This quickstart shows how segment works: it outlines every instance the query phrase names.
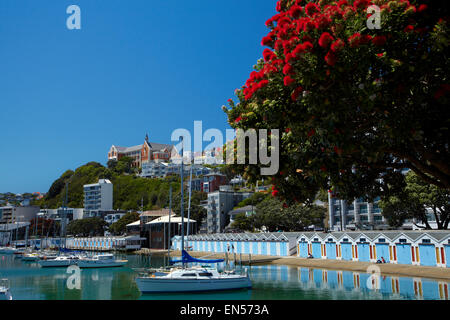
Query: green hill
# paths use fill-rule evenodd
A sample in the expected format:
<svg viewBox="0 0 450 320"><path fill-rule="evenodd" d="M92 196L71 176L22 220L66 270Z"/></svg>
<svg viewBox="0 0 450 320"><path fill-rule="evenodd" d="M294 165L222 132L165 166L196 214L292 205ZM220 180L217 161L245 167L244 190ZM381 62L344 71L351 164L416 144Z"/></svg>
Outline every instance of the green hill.
<svg viewBox="0 0 450 320"><path fill-rule="evenodd" d="M149 210L156 209L168 206L169 200L169 186L172 181L173 193L176 194L180 189L179 177L170 177L163 179L149 179L136 176L134 170L130 166L129 159L125 158L117 162L108 162L108 168L96 162L90 162L76 169L75 171L69 170L63 173L60 178L53 182L45 198L33 203L43 208L55 209L63 205L65 197L65 185L67 181L69 182L68 189L68 207L77 208L83 208L84 194L83 185L95 183L100 179L109 179L113 184L114 209L129 210L141 210L141 199L143 200L144 210Z"/></svg>

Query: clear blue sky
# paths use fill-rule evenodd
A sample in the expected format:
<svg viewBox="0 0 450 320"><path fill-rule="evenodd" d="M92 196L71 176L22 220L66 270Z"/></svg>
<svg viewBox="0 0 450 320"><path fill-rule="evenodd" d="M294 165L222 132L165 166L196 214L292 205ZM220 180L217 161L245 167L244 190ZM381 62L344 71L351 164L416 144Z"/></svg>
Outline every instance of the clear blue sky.
<svg viewBox="0 0 450 320"><path fill-rule="evenodd" d="M169 143L172 131L178 127L193 131L193 120L203 120L203 129L218 128L224 132L229 127L221 107L230 98L234 98L234 90L243 85L257 60L262 54L261 40L268 32L264 22L275 13L275 0L228 0L224 1L202 0L189 1L179 0L0 0L0 192L47 192L52 182L68 169L73 169L90 161L106 164L107 152L112 144L126 146L142 144L147 131L152 142ZM67 7L73 3L81 8L81 30L67 30Z"/></svg>

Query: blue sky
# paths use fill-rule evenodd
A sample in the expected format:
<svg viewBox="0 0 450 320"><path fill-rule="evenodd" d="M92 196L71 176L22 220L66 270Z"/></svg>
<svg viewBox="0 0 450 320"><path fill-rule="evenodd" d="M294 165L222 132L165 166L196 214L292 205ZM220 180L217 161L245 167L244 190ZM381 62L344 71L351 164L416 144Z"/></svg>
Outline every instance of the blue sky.
<svg viewBox="0 0 450 320"><path fill-rule="evenodd" d="M234 90L243 85L257 60L262 54L261 39L269 32L263 23L275 13L275 0L229 0L223 1L201 0L192 1L170 0L0 0L0 156L0 192L47 192L52 182L68 169L73 169L90 161L106 164L107 152L112 144L126 146L141 144L147 131L152 142L169 143L173 129L184 128L193 131L194 120L203 120L203 129L216 128L224 131L229 127L221 107L230 98L234 98ZM81 30L67 30L67 7L74 4L81 8Z"/></svg>

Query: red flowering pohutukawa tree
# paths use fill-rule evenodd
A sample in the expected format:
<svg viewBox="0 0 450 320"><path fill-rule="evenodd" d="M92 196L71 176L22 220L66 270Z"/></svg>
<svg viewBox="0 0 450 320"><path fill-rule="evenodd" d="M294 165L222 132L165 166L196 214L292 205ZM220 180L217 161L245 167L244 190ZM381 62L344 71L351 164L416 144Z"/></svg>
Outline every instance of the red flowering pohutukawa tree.
<svg viewBox="0 0 450 320"><path fill-rule="evenodd" d="M371 198L395 190L403 184L403 177L399 169L409 168L426 181L442 188L450 188L449 140L449 69L448 48L449 42L448 25L449 19L445 1L381 0L351 0L329 1L281 0L276 3L277 13L265 23L271 31L262 39L263 55L243 87L235 91L240 103L229 100L230 108L223 107L233 128L280 129L280 171L273 179L273 194L287 201L304 201L314 198L318 190L332 188L337 196L350 199L367 195ZM380 28L368 28L367 21L371 15L366 8L375 4L380 10ZM240 165L245 177L251 180L261 178L258 165Z"/></svg>

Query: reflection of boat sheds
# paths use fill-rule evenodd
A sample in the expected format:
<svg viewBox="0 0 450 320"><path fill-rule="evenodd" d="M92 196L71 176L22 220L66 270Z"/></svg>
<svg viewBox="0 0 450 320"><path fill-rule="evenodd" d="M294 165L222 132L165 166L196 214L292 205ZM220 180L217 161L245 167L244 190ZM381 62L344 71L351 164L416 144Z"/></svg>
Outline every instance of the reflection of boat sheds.
<svg viewBox="0 0 450 320"><path fill-rule="evenodd" d="M145 224L145 231L149 238L149 248L154 249L168 249L169 238L169 234L172 236L176 236L181 234L182 218L178 216L174 215L170 215L170 225L169 222L169 215L155 219ZM196 228L196 220L184 218L184 228L187 232L188 221L189 223L189 233L192 234Z"/></svg>

